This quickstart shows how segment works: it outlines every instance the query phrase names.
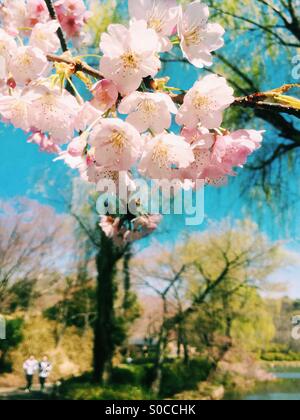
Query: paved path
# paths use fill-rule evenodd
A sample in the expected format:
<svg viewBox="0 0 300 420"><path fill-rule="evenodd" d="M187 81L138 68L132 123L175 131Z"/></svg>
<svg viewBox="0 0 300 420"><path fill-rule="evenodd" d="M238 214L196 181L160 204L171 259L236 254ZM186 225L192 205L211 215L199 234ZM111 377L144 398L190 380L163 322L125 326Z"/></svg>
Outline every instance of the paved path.
<svg viewBox="0 0 300 420"><path fill-rule="evenodd" d="M0 388L0 400L50 400L51 390L47 392L41 392L36 388L35 387L31 393L26 393L23 389L9 388Z"/></svg>

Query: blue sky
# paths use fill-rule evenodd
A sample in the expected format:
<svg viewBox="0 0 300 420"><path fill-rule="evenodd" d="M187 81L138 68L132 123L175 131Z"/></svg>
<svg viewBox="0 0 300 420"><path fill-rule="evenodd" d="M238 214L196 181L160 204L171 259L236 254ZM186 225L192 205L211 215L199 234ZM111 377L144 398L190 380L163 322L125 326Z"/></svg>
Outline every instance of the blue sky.
<svg viewBox="0 0 300 420"><path fill-rule="evenodd" d="M62 189L70 187L70 181L69 172L62 162L53 162L53 156L38 152L38 147L27 143L26 135L21 131L0 124L1 159L0 172L0 198L5 200L19 196L26 196L43 202L47 202L40 190L41 185L47 184L49 194L54 198L58 194L57 185ZM270 212L265 204L259 209L249 198L248 194L241 195L241 191L245 186L246 179L243 175L235 179L231 178L228 186L219 190L212 188L207 188L205 194L205 212L206 216L205 223L197 229L202 230L206 228L209 220L221 220L226 217L234 220L238 218L251 217L269 237L275 240L285 238L287 247L300 254L300 250L297 238L300 238L298 204L293 210L291 219L286 218L284 223L285 215L282 210L277 211L277 215ZM168 67L168 73L171 77L171 85L180 87L184 89L190 88L199 75L199 71L195 70L191 66L180 69L177 64L173 64ZM274 279L290 283L290 295L300 297L300 282L299 277L300 267L291 267L275 274ZM182 231L187 230L184 223L184 218L180 216L165 217L164 225L170 230L167 239L174 240ZM276 72L276 78L272 77L266 79L266 85L271 80L271 87L279 86L290 81L287 75L288 73L283 67ZM294 176L293 181L294 189L297 195L299 190L298 177ZM65 210L61 205L55 204L57 211L61 212ZM266 61L267 69L272 70L271 65ZM272 131L267 137L272 138ZM276 142L276 138L271 139ZM288 207L284 211L288 212Z"/></svg>
<svg viewBox="0 0 300 420"><path fill-rule="evenodd" d="M38 200L43 203L48 203L40 191L40 187L45 181L50 184L48 191L51 197L55 198L56 192L55 187L51 187L52 183L60 186L59 188L69 188L70 173L62 162L53 162L53 156L45 154L39 152L37 146L26 143L26 135L19 130L1 125L0 135L2 158L0 169L0 199L9 199L18 196L24 196ZM168 233L162 236L164 241L173 240L184 231L200 231L206 228L210 220L221 220L228 217L233 221L237 218L250 217L257 221L264 232L274 239L284 239L287 247L300 254L300 249L297 239L296 231L286 233L281 224L273 223L273 217L265 217L261 219L257 211L249 210L249 200L247 195L240 196L242 178L231 179L228 186L221 189L207 188L205 192L205 221L202 226L195 228L186 228L183 216L166 216L163 227ZM288 287L288 294L294 297L300 297L300 282L299 278L300 266L294 266L279 271L270 278L278 282L286 281ZM64 211L63 207L55 205L58 212ZM295 221L297 225L299 217Z"/></svg>

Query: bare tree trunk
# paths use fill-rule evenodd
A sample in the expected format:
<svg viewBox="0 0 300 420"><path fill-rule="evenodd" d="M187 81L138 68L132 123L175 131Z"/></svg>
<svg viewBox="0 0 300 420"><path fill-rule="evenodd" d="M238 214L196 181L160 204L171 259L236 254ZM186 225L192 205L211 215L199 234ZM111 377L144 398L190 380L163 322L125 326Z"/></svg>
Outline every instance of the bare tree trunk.
<svg viewBox="0 0 300 420"><path fill-rule="evenodd" d="M168 331L165 325L167 317L167 301L165 297L163 300L163 320L159 336L159 340L157 346L157 351L155 367L154 378L151 389L155 396L159 396L161 389L162 382L163 376L163 368L165 360L165 356L168 340Z"/></svg>
<svg viewBox="0 0 300 420"><path fill-rule="evenodd" d="M184 363L187 365L189 362L190 358L189 353L189 349L187 337L185 329L184 323L182 320L178 325L178 333L177 331L178 337L178 358L181 358L181 349L183 348Z"/></svg>
<svg viewBox="0 0 300 420"><path fill-rule="evenodd" d="M94 382L101 383L107 380L110 374L112 366L112 360L115 348L113 336L115 328L115 318L114 303L116 290L114 280L118 258L115 248L111 240L103 234L101 236L101 247L96 259L96 263L98 272L97 283L97 315L94 327Z"/></svg>
<svg viewBox="0 0 300 420"><path fill-rule="evenodd" d="M167 344L167 332L166 332L164 327L163 327L157 348L157 354L155 367L154 380L152 384L152 392L153 392L155 396L159 396L160 392L161 392L161 388L163 376L163 368L165 360L165 356Z"/></svg>
<svg viewBox="0 0 300 420"><path fill-rule="evenodd" d="M124 256L124 263L123 267L124 273L124 293L123 308L125 314L127 312L130 307L130 292L131 286L130 265L130 261L132 257L132 252L130 247L129 247Z"/></svg>
<svg viewBox="0 0 300 420"><path fill-rule="evenodd" d="M233 344L231 335L232 323L233 319L229 316L226 316L226 324L225 335L227 340L226 341L220 349L220 352L218 356L218 359L214 361L212 368L209 374L208 379L209 380L213 379L214 376L219 366L219 365L225 358L228 353L232 348Z"/></svg>
<svg viewBox="0 0 300 420"><path fill-rule="evenodd" d="M178 325L177 334L177 356L180 360L181 356L182 341L181 334L181 330L180 325Z"/></svg>
<svg viewBox="0 0 300 420"><path fill-rule="evenodd" d="M184 330L182 336L183 341L184 357L184 362L187 366L189 364L190 360L189 347L187 338L186 333Z"/></svg>

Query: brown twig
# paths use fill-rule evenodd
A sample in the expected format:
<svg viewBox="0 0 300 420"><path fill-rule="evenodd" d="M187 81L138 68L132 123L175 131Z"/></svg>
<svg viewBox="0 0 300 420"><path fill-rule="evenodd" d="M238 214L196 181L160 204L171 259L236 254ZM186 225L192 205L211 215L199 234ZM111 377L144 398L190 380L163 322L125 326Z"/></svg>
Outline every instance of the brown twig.
<svg viewBox="0 0 300 420"><path fill-rule="evenodd" d="M275 113L284 113L289 115L294 116L300 119L300 109L290 106L282 104L269 102L261 100L257 100L257 96L264 96L257 94L256 95L252 95L244 97L236 98L236 99L232 106L244 107L245 108L250 108L263 111L269 111Z"/></svg>
<svg viewBox="0 0 300 420"><path fill-rule="evenodd" d="M63 52L69 51L68 50L68 48L66 40L63 32L61 27L60 25L57 31L57 35L60 41L61 47ZM57 17L55 9L53 5L52 0L45 0L50 16L52 20L58 20Z"/></svg>
<svg viewBox="0 0 300 420"><path fill-rule="evenodd" d="M272 103L267 101L264 93L256 93L248 96L240 97L236 98L232 106L237 107L250 108L261 111L273 112L278 114L282 113L294 116L300 119L300 109L290 106L278 103ZM73 67L74 74L80 71L85 73L93 77L98 80L103 80L103 75L97 70L78 59L69 57L65 55L60 56L49 54L47 56L48 61L55 63L65 63ZM174 102L179 105L183 104L184 98L186 93L184 92L178 94L169 94Z"/></svg>
<svg viewBox="0 0 300 420"><path fill-rule="evenodd" d="M95 78L95 79L102 80L103 78L102 74L97 70L78 59L71 58L66 55L59 56L51 54L47 54L47 58L49 62L58 63L64 63L74 67L74 73L81 71Z"/></svg>
<svg viewBox="0 0 300 420"><path fill-rule="evenodd" d="M59 26L56 33L61 45L62 50L64 53L68 52L68 47L66 39L63 31L61 25L59 25ZM49 14L52 20L56 20L58 21L57 15L55 10L54 5L52 0L45 0L45 2L49 12ZM67 81L66 84L66 90L74 96L76 97L76 93L73 87L69 81Z"/></svg>

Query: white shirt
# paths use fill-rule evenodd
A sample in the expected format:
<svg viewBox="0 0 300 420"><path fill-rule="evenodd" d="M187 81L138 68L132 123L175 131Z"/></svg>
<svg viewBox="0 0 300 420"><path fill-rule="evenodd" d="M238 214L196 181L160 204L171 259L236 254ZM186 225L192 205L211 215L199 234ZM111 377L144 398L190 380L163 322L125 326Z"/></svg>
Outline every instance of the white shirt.
<svg viewBox="0 0 300 420"><path fill-rule="evenodd" d="M28 359L24 364L23 367L26 374L32 376L37 371L38 367L38 362L36 360L32 360Z"/></svg>
<svg viewBox="0 0 300 420"><path fill-rule="evenodd" d="M38 375L42 378L48 378L49 375L52 369L52 366L50 362L41 362L39 365L40 374Z"/></svg>

